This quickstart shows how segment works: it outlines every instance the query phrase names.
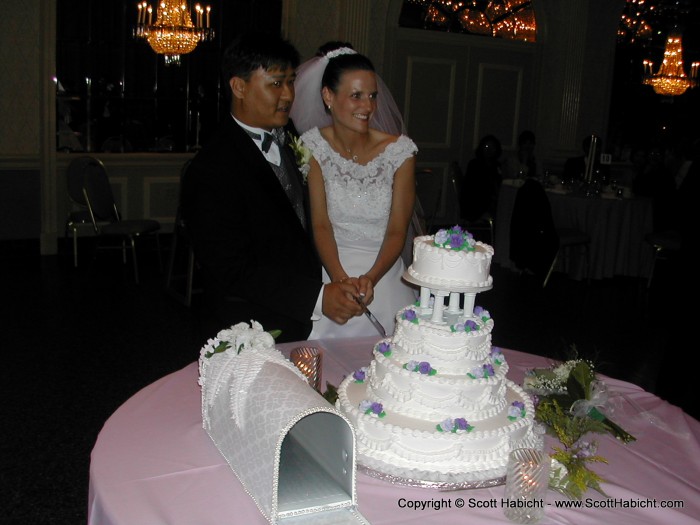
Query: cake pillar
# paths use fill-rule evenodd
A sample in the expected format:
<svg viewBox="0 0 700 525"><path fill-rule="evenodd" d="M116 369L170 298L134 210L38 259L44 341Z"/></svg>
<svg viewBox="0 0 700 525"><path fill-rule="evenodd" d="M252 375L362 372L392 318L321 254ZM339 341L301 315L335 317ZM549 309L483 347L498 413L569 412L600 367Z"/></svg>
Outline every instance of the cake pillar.
<svg viewBox="0 0 700 525"><path fill-rule="evenodd" d="M460 294L456 292L450 292L449 306L447 312L453 314L458 314L461 312L459 304Z"/></svg>
<svg viewBox="0 0 700 525"><path fill-rule="evenodd" d="M474 309L476 293L464 293L464 309L465 317L474 317Z"/></svg>
<svg viewBox="0 0 700 525"><path fill-rule="evenodd" d="M438 323L444 323L443 318L444 302L444 298L448 296L448 292L438 290L434 292L435 297L431 321Z"/></svg>
<svg viewBox="0 0 700 525"><path fill-rule="evenodd" d="M421 287L420 292L420 307L425 310L429 309L430 304L429 304L431 293L430 288L426 287Z"/></svg>

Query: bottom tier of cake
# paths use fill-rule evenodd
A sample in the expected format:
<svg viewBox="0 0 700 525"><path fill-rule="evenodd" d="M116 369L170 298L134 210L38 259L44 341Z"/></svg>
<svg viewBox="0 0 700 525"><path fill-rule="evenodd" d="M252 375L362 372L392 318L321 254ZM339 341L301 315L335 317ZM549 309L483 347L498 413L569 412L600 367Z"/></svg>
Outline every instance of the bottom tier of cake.
<svg viewBox="0 0 700 525"><path fill-rule="evenodd" d="M517 385L506 379L506 408L492 417L471 424L463 419L448 420L440 422L430 421L384 412L380 400L366 399L366 383L360 383L348 376L338 388L337 408L348 417L356 429L358 446L358 463L371 471L382 473L390 477L415 481L454 484L467 484L499 479L504 477L509 452L516 448L542 448L542 435L533 424L534 410L532 399ZM518 411L512 410L514 406L519 407Z"/></svg>

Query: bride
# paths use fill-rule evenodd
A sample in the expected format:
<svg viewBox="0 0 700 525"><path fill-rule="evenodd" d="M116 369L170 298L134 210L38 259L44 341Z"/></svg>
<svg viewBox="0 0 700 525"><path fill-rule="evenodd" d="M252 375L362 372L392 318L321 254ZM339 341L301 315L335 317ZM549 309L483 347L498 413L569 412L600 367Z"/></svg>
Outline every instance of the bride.
<svg viewBox="0 0 700 525"><path fill-rule="evenodd" d="M410 138L381 131L373 126L379 104L382 108L380 121L386 129L401 121L395 106L391 99L383 105L378 95L377 78L371 60L347 47L341 47L316 58L299 68L296 85L297 95L293 111L303 116L301 141L312 153L308 178L312 226L315 243L324 268L324 282L347 281L355 284L359 300L371 306L371 310L389 334L393 332L396 312L401 308L415 301L415 290L400 279L405 268L401 256L415 201L414 157L418 150ZM325 317L315 323L309 339L376 335L377 331L365 316L352 318L342 326ZM330 116L330 126L308 128L309 115L320 114L316 120L323 123L321 110ZM309 92L316 94L313 101L309 96Z"/></svg>

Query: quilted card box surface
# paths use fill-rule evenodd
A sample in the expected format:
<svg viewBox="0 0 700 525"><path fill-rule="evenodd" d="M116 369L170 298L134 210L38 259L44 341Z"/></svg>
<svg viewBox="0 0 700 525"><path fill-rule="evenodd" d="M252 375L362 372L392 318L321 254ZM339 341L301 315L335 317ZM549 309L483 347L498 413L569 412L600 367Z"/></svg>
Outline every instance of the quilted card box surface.
<svg viewBox="0 0 700 525"><path fill-rule="evenodd" d="M200 357L200 384L202 388L202 412L204 428L262 513L271 524L315 524L332 525L368 523L357 510L356 491L356 447L354 430L349 421L312 388L298 369L275 348L273 338L253 321L252 326L242 323L220 333L203 348Z"/></svg>

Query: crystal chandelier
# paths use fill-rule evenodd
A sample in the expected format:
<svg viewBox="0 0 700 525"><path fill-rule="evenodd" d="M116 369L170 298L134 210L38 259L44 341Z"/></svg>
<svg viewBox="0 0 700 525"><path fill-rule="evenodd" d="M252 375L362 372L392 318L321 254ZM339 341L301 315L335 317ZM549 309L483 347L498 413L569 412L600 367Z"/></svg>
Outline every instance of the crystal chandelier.
<svg viewBox="0 0 700 525"><path fill-rule="evenodd" d="M195 16L196 24L193 24L191 14L187 3L180 0L161 0L159 6L155 23L153 23L153 7L144 1L138 4L138 18L135 33L136 38L144 38L155 52L164 55L166 65L180 65L180 55L192 52L201 41L207 41L213 39L214 33L210 23L211 6L202 7L199 3L195 5Z"/></svg>
<svg viewBox="0 0 700 525"><path fill-rule="evenodd" d="M412 10L410 17L420 17L424 29L429 29L452 32L456 32L508 39L535 42L537 26L531 0L404 0L404 4L422 7L420 14Z"/></svg>
<svg viewBox="0 0 700 525"><path fill-rule="evenodd" d="M643 83L647 85L651 85L656 93L661 95L672 96L682 95L687 89L695 87L697 83L698 62L692 62L690 76L686 75L683 62L681 38L679 34L669 34L666 42L663 61L657 72L653 74L653 62L646 60L643 61L644 71L644 78Z"/></svg>

